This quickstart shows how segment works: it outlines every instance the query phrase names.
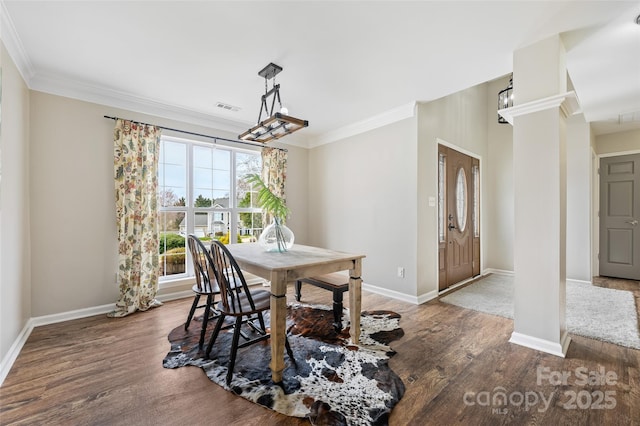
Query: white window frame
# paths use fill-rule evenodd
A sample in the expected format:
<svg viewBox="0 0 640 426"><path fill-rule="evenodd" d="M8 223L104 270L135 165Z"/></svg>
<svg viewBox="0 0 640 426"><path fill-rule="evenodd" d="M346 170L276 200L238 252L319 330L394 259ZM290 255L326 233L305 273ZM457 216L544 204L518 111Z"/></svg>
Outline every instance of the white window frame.
<svg viewBox="0 0 640 426"><path fill-rule="evenodd" d="M234 147L225 144L206 142L196 140L162 135L160 141L168 141L187 145L186 166L186 206L158 206L158 212L185 212L187 225L185 238L190 234L194 233L194 223L195 213L211 211L229 214L230 244L236 243L237 238L238 218L240 213L261 213L263 209L247 207L237 208L237 188L236 157L238 153L246 153L260 155L259 149L246 149ZM230 182L229 205L226 209L219 209L200 207L194 207L193 156L194 146L204 146L210 148L225 150L230 152ZM195 282L194 268L188 248L186 254L186 273L159 276L159 288L163 289L179 286L183 284Z"/></svg>

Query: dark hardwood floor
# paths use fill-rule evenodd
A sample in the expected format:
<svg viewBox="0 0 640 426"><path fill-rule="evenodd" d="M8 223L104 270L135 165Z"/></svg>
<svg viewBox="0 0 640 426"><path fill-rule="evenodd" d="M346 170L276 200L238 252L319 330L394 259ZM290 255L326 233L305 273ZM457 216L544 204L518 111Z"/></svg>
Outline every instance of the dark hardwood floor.
<svg viewBox="0 0 640 426"><path fill-rule="evenodd" d="M398 352L390 361L390 366L402 379L406 387L405 395L391 414L390 425L497 425L501 424L580 425L640 425L640 351L573 335L567 358L560 358L508 343L514 325L510 320L445 304L437 300L418 306L363 292L363 309L388 309L400 313L405 336L391 345ZM283 416L233 395L210 381L200 368L163 369L162 360L170 348L166 337L170 330L185 321L191 298L166 303L162 307L120 319L110 319L103 315L35 328L0 390L0 424L95 425L309 425L307 420ZM303 285L303 301L331 305L331 292ZM603 280L599 285L610 287L629 285L638 300L640 283L624 284ZM500 391L508 398L505 406L499 403ZM287 299L294 302L292 285Z"/></svg>

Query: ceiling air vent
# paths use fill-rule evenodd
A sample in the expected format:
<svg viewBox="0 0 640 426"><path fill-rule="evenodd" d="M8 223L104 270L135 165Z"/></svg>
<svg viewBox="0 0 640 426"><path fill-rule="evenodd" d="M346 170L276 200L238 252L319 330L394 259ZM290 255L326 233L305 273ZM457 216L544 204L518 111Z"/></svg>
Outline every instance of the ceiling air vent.
<svg viewBox="0 0 640 426"><path fill-rule="evenodd" d="M217 102L215 106L224 110L235 112L239 111L241 108L234 106L221 102Z"/></svg>
<svg viewBox="0 0 640 426"><path fill-rule="evenodd" d="M636 112L631 112L623 114L620 114L618 118L618 123L620 124L632 122L640 122L640 111L634 111Z"/></svg>

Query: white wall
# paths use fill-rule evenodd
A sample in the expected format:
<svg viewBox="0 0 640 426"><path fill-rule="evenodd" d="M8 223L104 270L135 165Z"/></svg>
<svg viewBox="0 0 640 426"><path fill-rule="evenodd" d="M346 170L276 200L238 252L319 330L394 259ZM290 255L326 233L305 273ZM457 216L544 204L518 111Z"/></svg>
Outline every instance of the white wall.
<svg viewBox="0 0 640 426"><path fill-rule="evenodd" d="M29 130L29 92L6 49L4 44L0 43L0 63L2 71L2 125L0 137L1 163L0 223L0 357L2 361L1 372L11 347L32 314L31 301L29 246L29 148L28 144Z"/></svg>
<svg viewBox="0 0 640 426"><path fill-rule="evenodd" d="M417 191L416 118L409 118L404 120L355 136L317 147L309 151L309 202L308 215L309 243L332 249L365 254L362 276L365 283L393 291L416 296L416 243L417 237L416 197ZM397 266L405 267L405 278L397 278Z"/></svg>
<svg viewBox="0 0 640 426"><path fill-rule="evenodd" d="M32 91L30 100L31 112L31 188L32 284L34 295L32 302L32 316L39 316L114 303L118 296L115 274L117 265L117 243L114 204L113 169L113 135L114 121L102 117L106 115L122 117L195 132L230 138L236 136L213 129L209 129L100 105ZM306 238L306 150L288 146L289 154L287 194L293 215L289 223L302 243ZM171 291L189 290L189 284L183 288L171 287ZM186 136L166 131L163 133L181 137Z"/></svg>

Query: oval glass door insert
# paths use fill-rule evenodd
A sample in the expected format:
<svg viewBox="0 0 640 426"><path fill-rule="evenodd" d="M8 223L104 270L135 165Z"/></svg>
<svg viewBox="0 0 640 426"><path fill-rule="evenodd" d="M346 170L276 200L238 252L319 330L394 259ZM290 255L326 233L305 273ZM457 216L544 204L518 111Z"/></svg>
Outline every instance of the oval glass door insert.
<svg viewBox="0 0 640 426"><path fill-rule="evenodd" d="M467 181L466 174L464 168L459 168L456 179L456 214L457 218L458 228L460 232L464 232L466 227L468 202L467 201Z"/></svg>

